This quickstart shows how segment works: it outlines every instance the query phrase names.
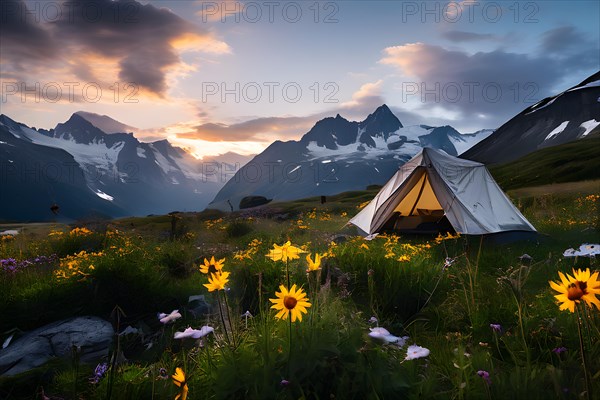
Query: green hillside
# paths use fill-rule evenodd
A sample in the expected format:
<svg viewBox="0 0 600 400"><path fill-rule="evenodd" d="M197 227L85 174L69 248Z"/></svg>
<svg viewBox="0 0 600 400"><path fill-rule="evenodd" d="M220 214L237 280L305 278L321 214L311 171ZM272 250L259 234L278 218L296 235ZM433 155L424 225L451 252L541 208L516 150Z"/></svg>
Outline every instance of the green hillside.
<svg viewBox="0 0 600 400"><path fill-rule="evenodd" d="M506 164L489 166L490 171L497 182L505 190L514 189L531 186L547 185L548 184L600 179L600 134L594 136L557 146L538 150L513 162Z"/></svg>

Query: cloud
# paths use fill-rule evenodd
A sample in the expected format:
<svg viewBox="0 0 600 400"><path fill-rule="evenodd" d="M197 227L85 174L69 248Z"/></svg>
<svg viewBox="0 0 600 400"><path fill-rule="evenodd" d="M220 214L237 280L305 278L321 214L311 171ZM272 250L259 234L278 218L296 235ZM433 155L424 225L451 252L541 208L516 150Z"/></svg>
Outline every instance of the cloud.
<svg viewBox="0 0 600 400"><path fill-rule="evenodd" d="M266 117L258 118L252 118L242 122L228 124L215 122L208 122L200 124L179 124L170 128L170 132L180 139L220 143L227 142L246 142L254 144L263 143L263 147L275 140L298 140L313 127L316 121L339 114L349 120L362 120L380 106L386 102L382 94L382 90L385 85L385 81L381 79L374 82L363 83L353 94L350 100L336 107L305 116ZM419 114L397 107L392 107L394 113L405 125L420 124L424 123L442 125L449 122L430 114L425 118ZM205 117L205 113L199 113L199 117Z"/></svg>
<svg viewBox="0 0 600 400"><path fill-rule="evenodd" d="M360 106L364 105L366 103L373 104L373 99L381 105L380 101L381 97L381 88L384 81L380 79L375 82L371 82L363 84L352 96L352 99L349 101L341 104L342 108L348 108Z"/></svg>
<svg viewBox="0 0 600 400"><path fill-rule="evenodd" d="M292 116L252 118L242 122L228 124L215 122L208 122L191 126L180 125L176 135L180 138L219 142L234 141L238 142L247 141L270 142L276 139L298 139L311 128L318 120L328 117L334 116L339 113L347 119L362 119L385 102L381 94L381 89L384 83L383 79L378 81L364 83L352 96L350 101L340 104L340 106L305 116ZM207 116L205 110L198 110L198 116L201 120L205 120Z"/></svg>
<svg viewBox="0 0 600 400"><path fill-rule="evenodd" d="M488 40L498 40L498 37L492 34L484 34L464 31L454 30L448 30L450 31L443 32L442 35L445 38L454 42L470 42Z"/></svg>
<svg viewBox="0 0 600 400"><path fill-rule="evenodd" d="M577 30L574 26L562 26L544 32L541 37L541 52L552 57L560 59L571 59L573 62L590 64L590 62L597 67L600 60L598 57L599 51L597 42L593 42L581 32Z"/></svg>
<svg viewBox="0 0 600 400"><path fill-rule="evenodd" d="M134 0L81 0L54 4L60 12L56 18L45 15L35 15L46 9L37 7L44 2L38 2L35 9L29 9L26 2L19 0L3 0L3 20L0 28L2 53L12 55L2 59L2 69L14 75L20 74L23 81L39 80L41 76L53 80L97 81L103 86L112 84L116 81L135 84L142 93L164 98L169 90L169 74L188 70L180 56L185 51L199 51L218 54L230 52L228 45L214 37L212 33L189 22L165 8L158 8L151 4L142 4Z"/></svg>
<svg viewBox="0 0 600 400"><path fill-rule="evenodd" d="M267 117L251 119L243 122L231 124L215 123L210 122L195 126L190 131L177 133L178 138L201 139L207 141L270 141L275 138L296 137L307 131L315 123L314 115L303 117Z"/></svg>
<svg viewBox="0 0 600 400"><path fill-rule="evenodd" d="M555 94L561 87L563 79L574 73L579 75L592 73L597 67L588 59L579 57L568 62L550 57L546 53L534 54L522 54L500 50L470 54L466 51L448 50L443 47L421 43L413 43L385 48L381 64L392 66L399 70L404 78L402 84L403 102L413 101L421 104L412 110L424 114L433 107L438 107L465 119L478 119L488 127L498 126L509 118L540 99ZM574 54L579 54L582 49L579 43L570 43ZM554 37L555 33L551 32L545 37ZM560 47L564 49L567 44L563 43Z"/></svg>

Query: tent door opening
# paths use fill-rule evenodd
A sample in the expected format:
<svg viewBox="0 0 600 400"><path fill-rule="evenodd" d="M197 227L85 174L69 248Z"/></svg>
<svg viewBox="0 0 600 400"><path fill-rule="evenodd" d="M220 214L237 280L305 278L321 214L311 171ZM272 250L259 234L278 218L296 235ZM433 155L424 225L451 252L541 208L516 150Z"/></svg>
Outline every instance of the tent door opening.
<svg viewBox="0 0 600 400"><path fill-rule="evenodd" d="M425 233L454 232L454 229L446 217L445 212L432 188L427 170L424 168L419 168L417 173L420 174L417 181L405 196L399 201L390 217L385 223L382 229L384 231L394 231L416 233Z"/></svg>

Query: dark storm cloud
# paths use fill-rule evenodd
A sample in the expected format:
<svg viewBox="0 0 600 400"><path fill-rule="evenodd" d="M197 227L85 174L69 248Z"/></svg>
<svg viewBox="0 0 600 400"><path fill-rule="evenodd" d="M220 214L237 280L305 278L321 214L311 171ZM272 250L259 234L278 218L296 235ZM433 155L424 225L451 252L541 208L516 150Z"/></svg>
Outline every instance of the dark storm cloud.
<svg viewBox="0 0 600 400"><path fill-rule="evenodd" d="M176 44L187 41L193 46L210 39L210 35L165 8L158 8L150 4L143 5L133 0L81 0L58 3L59 15L45 11L43 2L33 2L34 8L29 8L21 0L3 0L3 18L7 23L2 23L2 42L3 64L8 63L13 69L20 69L26 64L39 68L50 56L57 61L62 58L64 66L68 66L75 75L87 75L83 79L90 78L90 70L84 67L87 61L99 57L114 64L117 68L120 80L133 83L156 94L164 95L167 89L166 74L170 68L181 62Z"/></svg>
<svg viewBox="0 0 600 400"><path fill-rule="evenodd" d="M487 127L496 127L525 108L542 99L565 89L565 81L571 86L598 69L597 51L590 50L589 43L583 41L576 42L562 41L557 38L562 33L572 40L579 34L573 29L564 29L544 33L543 51L537 54L522 54L499 49L491 52L479 52L472 54L465 51L449 50L439 46L417 43L386 48L381 63L396 66L408 78L401 84L404 91L403 100L416 100L421 102L420 110L425 111L436 106L452 112L459 112L462 118L480 118ZM555 57L546 53L551 50L562 52L566 57ZM571 81L573 76L582 77L575 82Z"/></svg>
<svg viewBox="0 0 600 400"><path fill-rule="evenodd" d="M576 30L574 26L565 26L546 31L542 36L541 46L543 51L549 54L559 54L565 52L565 51L570 52L574 49L578 48L580 46L573 46L576 44L582 44L588 42L584 35Z"/></svg>
<svg viewBox="0 0 600 400"><path fill-rule="evenodd" d="M20 70L24 68L23 62L31 60L46 60L55 56L58 49L47 30L43 29L37 21L35 13L30 13L27 8L24 2L20 0L2 0L0 3L0 52L3 63L10 61L14 65L16 70Z"/></svg>

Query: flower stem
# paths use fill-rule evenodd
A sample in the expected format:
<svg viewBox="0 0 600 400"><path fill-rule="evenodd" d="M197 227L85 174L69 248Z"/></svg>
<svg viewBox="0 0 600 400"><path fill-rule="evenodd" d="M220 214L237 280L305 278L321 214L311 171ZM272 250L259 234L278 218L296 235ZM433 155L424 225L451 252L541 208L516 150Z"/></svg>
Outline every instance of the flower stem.
<svg viewBox="0 0 600 400"><path fill-rule="evenodd" d="M288 377L292 378L291 377L291 368L292 348L292 324L291 315L292 314L288 315L289 327L289 342L288 361Z"/></svg>
<svg viewBox="0 0 600 400"><path fill-rule="evenodd" d="M231 335L233 343L233 347L236 348L236 341L234 331L234 329L231 318L231 307L230 309L228 302L227 295L224 291L223 295L225 299L225 302L227 314L228 319L231 332ZM246 316L246 320L247 322L247 318Z"/></svg>
<svg viewBox="0 0 600 400"><path fill-rule="evenodd" d="M221 319L225 333L225 335L227 343L231 346L231 342L230 341L228 332L223 313L220 296L220 291L218 291L217 294L218 305Z"/></svg>
<svg viewBox="0 0 600 400"><path fill-rule="evenodd" d="M583 370L585 379L586 397L588 400L592 398L591 389L591 385L589 380L589 376L587 368L587 362L583 337L582 326L582 321L580 307L584 307L581 304L576 307L577 315L577 324L579 337L579 341L582 361Z"/></svg>
<svg viewBox="0 0 600 400"><path fill-rule="evenodd" d="M493 399L492 398L490 389L488 384L486 383L485 382L486 393L489 400Z"/></svg>
<svg viewBox="0 0 600 400"><path fill-rule="evenodd" d="M289 264L287 259L286 262L286 272L287 288L288 292L290 289L290 283L289 268Z"/></svg>

